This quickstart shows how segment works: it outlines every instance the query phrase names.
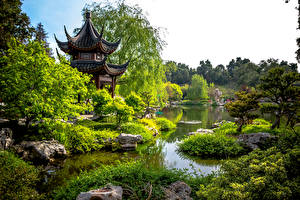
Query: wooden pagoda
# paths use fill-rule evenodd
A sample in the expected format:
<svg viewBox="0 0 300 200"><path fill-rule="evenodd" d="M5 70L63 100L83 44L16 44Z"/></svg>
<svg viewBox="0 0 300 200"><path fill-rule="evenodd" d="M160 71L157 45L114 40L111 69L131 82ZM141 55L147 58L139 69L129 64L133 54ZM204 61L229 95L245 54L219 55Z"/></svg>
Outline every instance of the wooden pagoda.
<svg viewBox="0 0 300 200"><path fill-rule="evenodd" d="M72 56L71 62L71 66L78 69L78 71L85 73L92 74L93 76L93 80L95 81L97 89L102 89L106 85L110 85L110 91L113 98L116 84L116 78L121 75L126 71L129 61L127 63L120 65L106 63L107 56L113 53L119 46L121 39L114 43L106 41L103 37L103 26L100 35L95 28L91 20L91 13L87 11L85 22L81 29L75 37L71 37L68 33L64 25L65 34L67 38L67 42L62 42L57 39L55 35L55 39L59 47L63 52L67 53Z"/></svg>

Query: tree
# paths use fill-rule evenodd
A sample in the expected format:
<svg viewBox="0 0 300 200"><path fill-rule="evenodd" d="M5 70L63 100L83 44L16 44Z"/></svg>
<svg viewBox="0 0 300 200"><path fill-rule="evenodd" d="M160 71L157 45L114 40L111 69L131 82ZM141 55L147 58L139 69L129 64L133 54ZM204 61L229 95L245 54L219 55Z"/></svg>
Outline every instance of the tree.
<svg viewBox="0 0 300 200"><path fill-rule="evenodd" d="M179 85L172 83L168 82L166 83L165 84L165 88L168 94L168 97L169 101L178 101L182 99L183 94Z"/></svg>
<svg viewBox="0 0 300 200"><path fill-rule="evenodd" d="M24 13L23 14L21 8L22 4L21 0L0 0L0 52L4 52L3 51L8 49L7 43L9 42L11 37L15 38L19 41L23 42L27 39L31 37L34 29L30 26L30 20L28 16Z"/></svg>
<svg viewBox="0 0 300 200"><path fill-rule="evenodd" d="M206 80L201 76L197 74L194 74L192 78L192 82L187 92L187 97L185 98L192 100L208 99L208 95L207 91L208 87Z"/></svg>
<svg viewBox="0 0 300 200"><path fill-rule="evenodd" d="M258 100L261 96L256 92L251 92L247 93L246 91L242 91L235 93L237 98L234 102L230 102L226 104L225 103L225 107L228 111L230 115L230 116L238 118L237 122L239 125L237 129L238 132L241 132L242 128L243 125L251 123L252 120L258 117L258 115L254 113L253 112L257 110L259 108L259 104Z"/></svg>
<svg viewBox="0 0 300 200"><path fill-rule="evenodd" d="M43 25L40 23L39 22L36 28L35 27L34 37L35 35L35 40L41 42L46 50L47 53L51 58L53 54L52 51L52 50L49 46L49 42L48 44L47 39L48 37L46 31L44 29Z"/></svg>
<svg viewBox="0 0 300 200"><path fill-rule="evenodd" d="M58 63L47 55L44 49L39 42L31 41L26 45L20 43L13 39L9 45L10 47L3 57L0 57L0 63L2 66L0 69L0 97L3 103L0 108L6 118L12 120L17 120L25 117L27 128L32 120L51 119L66 119L69 117L74 117L79 115L79 113L89 109L88 105L84 103L76 103L77 98L79 93L84 99L88 94L88 89L87 85L90 81L90 77L79 72L68 65L66 60Z"/></svg>
<svg viewBox="0 0 300 200"><path fill-rule="evenodd" d="M120 0L113 4L108 2L102 3L94 3L88 7L92 12L93 16L92 20L96 28L100 30L105 27L104 37L109 41L113 41L118 38L122 38L120 46L120 50L109 56L108 61L112 63L123 64L130 58L130 62L127 71L121 78L122 85L120 85L119 92L122 96L127 96L133 91L139 94L145 91L150 91L153 96L164 95L160 93L165 79L165 67L163 64L160 54L165 43L160 37L161 29L153 27L142 12L142 9L136 6L134 7L124 4L124 0ZM153 100L157 102L158 98Z"/></svg>
<svg viewBox="0 0 300 200"><path fill-rule="evenodd" d="M283 67L278 67L272 69L268 71L267 75L261 78L261 83L259 87L262 91L263 95L266 99L267 103L268 102L272 104L265 104L267 105L262 104L262 108L264 112L271 112L275 114L276 118L271 128L273 129L280 126L280 120L284 115L288 117L288 123L290 123L293 118L297 119L299 115L300 101L299 93L300 95L300 90L299 86L296 86L295 83L300 80L300 74L296 72L289 72L285 71Z"/></svg>
<svg viewBox="0 0 300 200"><path fill-rule="evenodd" d="M141 114L142 110L143 112L145 108L145 104L140 96L139 97L136 93L132 92L130 95L125 98L125 101L127 105L132 107L134 111L137 115L140 114Z"/></svg>

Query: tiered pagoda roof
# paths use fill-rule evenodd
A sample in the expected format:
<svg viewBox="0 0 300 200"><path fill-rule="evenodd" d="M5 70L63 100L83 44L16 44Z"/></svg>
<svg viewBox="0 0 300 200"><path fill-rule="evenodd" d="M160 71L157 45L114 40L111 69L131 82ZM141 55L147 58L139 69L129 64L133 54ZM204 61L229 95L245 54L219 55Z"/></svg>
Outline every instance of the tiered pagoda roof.
<svg viewBox="0 0 300 200"><path fill-rule="evenodd" d="M71 66L78 69L80 71L86 73L109 74L107 75L115 76L122 75L126 71L129 61L121 65L117 65L106 63L107 56L114 52L118 47L121 41L121 38L116 42L112 42L106 41L103 37L103 31L104 27L103 26L100 34L94 26L91 20L91 13L87 11L86 15L86 19L84 24L80 31L74 37L70 36L66 29L64 25L65 34L67 38L67 42L62 42L58 40L55 35L55 39L60 49L64 52L72 55ZM84 58L82 54L86 54L89 58Z"/></svg>

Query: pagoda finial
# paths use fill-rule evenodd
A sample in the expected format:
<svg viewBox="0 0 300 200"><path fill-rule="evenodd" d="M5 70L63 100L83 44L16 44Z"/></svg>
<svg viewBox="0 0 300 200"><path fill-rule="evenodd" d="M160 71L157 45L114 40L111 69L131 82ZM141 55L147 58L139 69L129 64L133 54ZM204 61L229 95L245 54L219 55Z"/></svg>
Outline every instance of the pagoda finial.
<svg viewBox="0 0 300 200"><path fill-rule="evenodd" d="M90 19L91 17L91 12L87 10L85 14L86 15L86 19Z"/></svg>

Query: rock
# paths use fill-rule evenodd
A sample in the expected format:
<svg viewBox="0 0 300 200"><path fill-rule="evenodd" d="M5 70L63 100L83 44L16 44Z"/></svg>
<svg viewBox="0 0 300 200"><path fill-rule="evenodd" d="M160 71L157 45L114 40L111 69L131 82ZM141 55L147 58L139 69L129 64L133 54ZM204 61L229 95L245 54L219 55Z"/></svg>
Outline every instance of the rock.
<svg viewBox="0 0 300 200"><path fill-rule="evenodd" d="M2 128L0 131L0 150L4 150L9 149L12 145L14 141L12 138L12 134L13 134L11 129L9 128Z"/></svg>
<svg viewBox="0 0 300 200"><path fill-rule="evenodd" d="M256 149L263 145L267 142L273 140L274 140L278 137L270 135L269 133L265 133L259 132L260 133L243 134L239 135L238 138L238 142L242 143L243 144L247 147L251 149L252 150Z"/></svg>
<svg viewBox="0 0 300 200"><path fill-rule="evenodd" d="M137 146L137 143L142 141L143 139L141 135L137 135L127 134L121 133L116 139L116 140L121 146L123 150L135 150Z"/></svg>
<svg viewBox="0 0 300 200"><path fill-rule="evenodd" d="M150 130L153 134L153 136L157 136L159 133L160 132L156 129L155 128L146 126L147 129Z"/></svg>
<svg viewBox="0 0 300 200"><path fill-rule="evenodd" d="M76 200L122 200L123 189L119 186L108 185L100 189L94 190L92 190L88 192L82 192L77 196Z"/></svg>
<svg viewBox="0 0 300 200"><path fill-rule="evenodd" d="M64 146L57 141L55 140L51 140L47 141L45 140L43 141L24 141L20 143L20 144L16 146L17 152L22 155L23 159L28 160L30 160L36 162L46 163L51 162L58 158L66 157L67 153Z"/></svg>
<svg viewBox="0 0 300 200"><path fill-rule="evenodd" d="M188 124L193 125L200 124L203 122L194 120L192 121L180 121L177 123Z"/></svg>
<svg viewBox="0 0 300 200"><path fill-rule="evenodd" d="M214 133L214 130L210 129L204 129L200 128L199 130L198 128L196 132L199 133L206 133L204 134L210 133Z"/></svg>
<svg viewBox="0 0 300 200"><path fill-rule="evenodd" d="M191 188L185 183L181 181L176 181L176 182L171 184L169 187L164 190L165 192L165 199L168 200L192 200L192 198L190 196L191 192Z"/></svg>

